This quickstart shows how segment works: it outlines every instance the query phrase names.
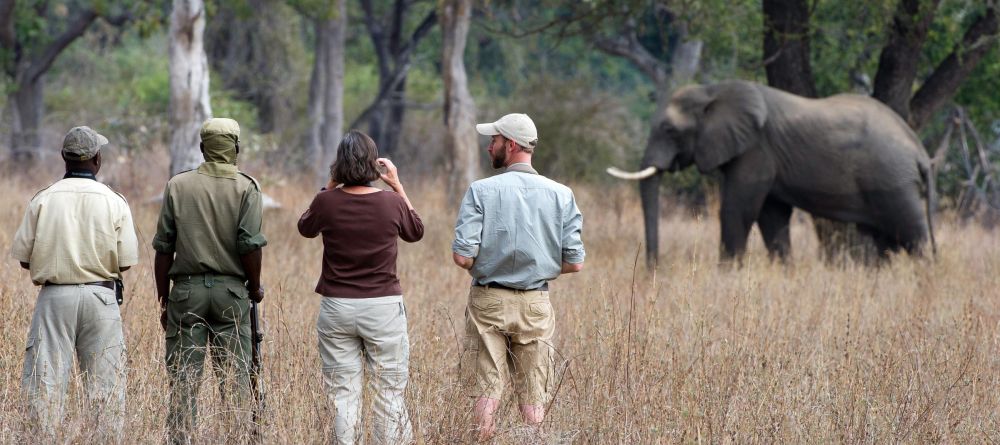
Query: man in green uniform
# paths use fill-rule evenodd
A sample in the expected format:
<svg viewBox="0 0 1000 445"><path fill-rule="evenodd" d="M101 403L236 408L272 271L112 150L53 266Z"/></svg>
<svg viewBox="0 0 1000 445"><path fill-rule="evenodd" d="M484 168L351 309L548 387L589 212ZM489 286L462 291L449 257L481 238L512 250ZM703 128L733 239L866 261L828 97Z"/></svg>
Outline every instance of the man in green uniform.
<svg viewBox="0 0 1000 445"><path fill-rule="evenodd" d="M236 424L249 421L251 349L250 300L260 302L263 298L260 277L262 248L267 242L261 231L262 211L261 194L257 181L237 169L236 160L239 149L239 126L233 119L214 118L205 122L200 131L202 153L205 161L196 169L177 174L167 182L153 246L156 252L154 273L161 310L161 323L166 333L166 365L171 381L171 394L167 423L170 440L175 443L189 443L197 412L196 399L206 353L210 355L226 402L233 405L225 410L237 417ZM247 427L232 434L249 434ZM224 381L230 378L236 381L228 386Z"/></svg>

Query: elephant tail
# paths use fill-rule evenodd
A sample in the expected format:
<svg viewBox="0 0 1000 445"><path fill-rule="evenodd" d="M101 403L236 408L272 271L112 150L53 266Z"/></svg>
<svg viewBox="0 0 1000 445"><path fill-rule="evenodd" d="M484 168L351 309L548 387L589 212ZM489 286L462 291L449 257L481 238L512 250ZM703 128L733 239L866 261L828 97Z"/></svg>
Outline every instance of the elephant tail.
<svg viewBox="0 0 1000 445"><path fill-rule="evenodd" d="M925 194L925 200L926 216L927 220L929 237L931 244L933 257L937 256L936 240L935 239L933 221L933 212L936 207L935 199L936 183L934 169L931 165L926 165L918 163L918 167L924 178Z"/></svg>

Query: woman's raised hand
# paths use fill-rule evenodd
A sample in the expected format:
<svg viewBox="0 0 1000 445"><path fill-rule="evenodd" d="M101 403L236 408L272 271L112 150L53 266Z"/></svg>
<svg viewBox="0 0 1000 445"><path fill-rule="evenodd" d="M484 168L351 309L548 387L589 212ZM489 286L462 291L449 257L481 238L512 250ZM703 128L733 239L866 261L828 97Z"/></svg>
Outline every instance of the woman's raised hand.
<svg viewBox="0 0 1000 445"><path fill-rule="evenodd" d="M395 191L398 192L403 188L398 177L397 169L393 162L387 158L379 158L375 161L386 169L386 173L380 173L380 178Z"/></svg>
<svg viewBox="0 0 1000 445"><path fill-rule="evenodd" d="M377 163L385 168L386 172L384 174L380 172L380 178L396 192L401 196L410 210L414 209L411 202L409 200L398 177L396 166L388 158L377 158Z"/></svg>

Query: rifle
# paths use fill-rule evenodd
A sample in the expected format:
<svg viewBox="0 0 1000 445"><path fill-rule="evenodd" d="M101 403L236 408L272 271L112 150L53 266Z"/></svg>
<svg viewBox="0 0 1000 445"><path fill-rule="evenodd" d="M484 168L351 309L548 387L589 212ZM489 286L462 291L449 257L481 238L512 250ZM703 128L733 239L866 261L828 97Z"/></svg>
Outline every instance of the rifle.
<svg viewBox="0 0 1000 445"><path fill-rule="evenodd" d="M259 439L260 435L259 427L264 408L264 397L263 392L260 387L259 379L261 371L261 355L262 357L261 345L263 340L264 334L260 327L259 311L257 302L251 301L250 313L251 331L251 359L250 378L251 392L254 404L252 413L253 429L252 434L255 439Z"/></svg>

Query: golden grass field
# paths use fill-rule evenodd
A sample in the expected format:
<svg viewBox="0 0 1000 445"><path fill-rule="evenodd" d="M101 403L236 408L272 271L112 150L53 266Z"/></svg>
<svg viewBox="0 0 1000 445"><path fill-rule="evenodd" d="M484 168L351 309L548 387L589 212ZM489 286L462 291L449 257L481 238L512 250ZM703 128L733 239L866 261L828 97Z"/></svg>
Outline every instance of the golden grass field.
<svg viewBox="0 0 1000 445"><path fill-rule="evenodd" d="M576 187L577 198L585 217L584 238L588 254L584 272L552 282L552 300L556 311L559 383L545 429L561 443L1000 443L1000 235L970 225L963 228L943 215L937 229L939 253L935 261L914 261L904 256L881 268L831 267L818 260L816 241L807 218L797 214L792 232L794 257L789 265L771 264L756 233L744 268L718 268L718 222L714 216L698 220L672 212L663 220L660 268L653 278L644 271L641 257L641 216L634 184L614 188ZM316 190L304 181L278 179L259 174L266 192L285 206L265 214L264 284L269 288L263 308L268 328L264 360L268 410L263 430L268 443L321 443L330 433L333 415L322 391L315 327L319 297L312 292L319 270L321 241L300 238L294 225ZM402 246L399 267L410 320L411 372L408 401L418 436L426 443L456 443L465 436L471 403L456 388L457 362L469 277L450 262L450 245L456 206L434 184L408 180L404 165L400 175L428 230L420 243ZM108 164L100 176L129 197L140 238L141 263L125 274L127 291L123 314L129 361L127 443L162 443L168 390L153 284L151 239L159 206L148 201L159 194L166 179L161 163ZM19 392L24 345L37 290L9 254L10 240L33 193L62 174L55 168L0 180L0 247L5 255L0 276L0 443L31 441L22 431L24 413ZM222 406L210 372L201 393L198 443L219 443L227 439L218 414ZM81 415L75 386L61 440L66 443L91 443L94 429ZM503 404L497 443L531 442L520 426L515 403L508 397Z"/></svg>

